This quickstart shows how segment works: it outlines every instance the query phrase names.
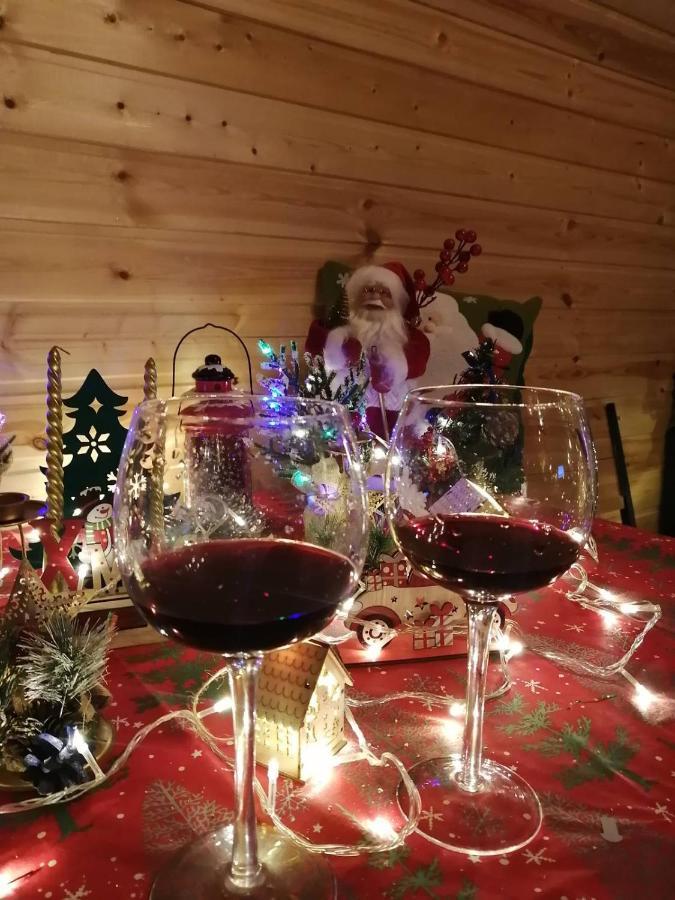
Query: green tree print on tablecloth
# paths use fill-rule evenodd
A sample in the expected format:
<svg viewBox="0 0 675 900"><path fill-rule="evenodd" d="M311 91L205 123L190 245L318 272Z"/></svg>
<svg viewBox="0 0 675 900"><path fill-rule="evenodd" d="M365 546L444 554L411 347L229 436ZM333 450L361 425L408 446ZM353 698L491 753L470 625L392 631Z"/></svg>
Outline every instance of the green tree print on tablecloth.
<svg viewBox="0 0 675 900"><path fill-rule="evenodd" d="M549 758L568 752L577 763L557 774L564 786L570 789L594 780L611 780L615 774L620 773L649 791L653 783L627 767L627 763L633 758L639 749L639 745L632 745L625 729L617 727L614 739L604 744L599 742L590 746L591 718L584 717L577 720L576 726L565 723L559 732L536 743L524 745L524 749L536 751Z"/></svg>
<svg viewBox="0 0 675 900"><path fill-rule="evenodd" d="M558 729L551 723L551 715L559 710L559 706L540 701L528 710L522 696L517 694L508 701L502 701L496 705L493 714L515 716L517 720L498 727L507 735L530 736L544 730L550 734L538 741L524 744L524 749L551 758L570 754L575 762L557 773L557 777L568 790L593 780L610 780L619 773L649 791L653 783L629 768L628 764L638 752L639 744L630 740L627 730L618 727L612 740L605 743L591 741L592 720L588 717L578 718L575 724L565 723Z"/></svg>
<svg viewBox="0 0 675 900"><path fill-rule="evenodd" d="M173 643L167 643L160 646L154 646L146 653L141 655L135 654L128 659L134 667L143 663L153 662L153 668L140 672L138 677L146 685L157 685L157 689L153 689L144 694L133 697L137 713L154 709L163 703L169 705L184 705L205 681L208 675L222 667L223 661L220 657L210 654L201 653L185 658L185 648ZM203 695L205 699L214 699L229 689L221 680L213 683ZM170 685L168 690L159 686Z"/></svg>
<svg viewBox="0 0 675 900"><path fill-rule="evenodd" d="M403 870L400 878L386 891L385 896L394 900L402 900L409 896L417 896L421 893L436 900L441 900L441 895L437 893L435 889L443 885L443 877L437 857L427 865L416 866L412 871L406 864L410 855L410 848L404 845L388 852L373 855L368 862L371 867L381 870L399 868ZM465 878L459 891L455 896L455 900L477 900L477 890L474 883ZM444 900L450 900L450 894L442 894Z"/></svg>

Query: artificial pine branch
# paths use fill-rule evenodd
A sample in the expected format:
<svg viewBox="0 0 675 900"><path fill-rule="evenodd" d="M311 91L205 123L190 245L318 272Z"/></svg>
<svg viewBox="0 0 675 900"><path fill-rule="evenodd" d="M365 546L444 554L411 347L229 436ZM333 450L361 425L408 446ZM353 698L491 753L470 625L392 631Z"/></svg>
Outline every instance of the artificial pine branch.
<svg viewBox="0 0 675 900"><path fill-rule="evenodd" d="M113 632L111 618L92 625L88 621L79 629L76 620L59 611L51 616L42 632L29 634L20 641L17 667L22 684L25 698L28 703L45 703L59 706L62 712L67 706L79 705L83 696L90 694L104 682L107 671L107 656Z"/></svg>
<svg viewBox="0 0 675 900"><path fill-rule="evenodd" d="M392 537L387 527L379 525L377 522L371 521L371 525L368 536L368 544L364 566L366 572L375 570L379 567L382 556L393 554L396 548Z"/></svg>

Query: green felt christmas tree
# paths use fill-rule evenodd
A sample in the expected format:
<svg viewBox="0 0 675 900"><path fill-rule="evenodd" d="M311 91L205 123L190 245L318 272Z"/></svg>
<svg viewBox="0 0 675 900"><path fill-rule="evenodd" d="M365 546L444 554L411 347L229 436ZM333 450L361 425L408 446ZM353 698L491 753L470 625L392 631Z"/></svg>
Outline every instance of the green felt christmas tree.
<svg viewBox="0 0 675 900"><path fill-rule="evenodd" d="M71 397L63 400L63 405L73 411L66 414L75 423L73 428L64 434L64 458L71 457L64 467L64 517L69 518L79 515L78 511L89 501L96 500L111 502L119 463L127 432L119 420L125 413L127 398L112 391L96 369L91 369L79 390Z"/></svg>

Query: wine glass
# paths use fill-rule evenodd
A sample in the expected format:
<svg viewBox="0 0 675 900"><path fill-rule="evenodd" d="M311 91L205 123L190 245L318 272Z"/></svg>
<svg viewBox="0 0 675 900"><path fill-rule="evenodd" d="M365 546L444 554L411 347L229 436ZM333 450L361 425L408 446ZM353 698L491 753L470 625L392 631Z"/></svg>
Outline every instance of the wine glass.
<svg viewBox="0 0 675 900"><path fill-rule="evenodd" d="M392 438L386 473L386 507L395 541L415 569L461 595L466 602L468 621L468 678L462 754L420 762L410 770L425 807L441 811L444 840L433 817L418 827L430 840L452 849L475 855L498 855L524 847L537 834L542 820L541 805L531 786L511 769L482 757L484 704L491 626L503 598L546 586L565 572L577 559L589 535L594 511L596 475L595 456L581 398L571 393L540 388L493 385L453 385L413 390L407 395Z"/></svg>
<svg viewBox="0 0 675 900"><path fill-rule="evenodd" d="M292 897L317 899L334 896L334 880L324 860L305 851L270 828L256 826L254 799L256 681L264 653L311 637L322 630L355 593L364 559L367 507L364 479L353 430L342 406L331 402L227 393L197 394L165 401L150 400L136 407L120 464L114 508L117 559L129 595L149 623L163 635L197 649L220 653L228 659L235 742L235 824L220 828L191 845L159 874L152 889L152 900L202 900L213 897ZM330 502L324 498L326 480L331 483Z"/></svg>

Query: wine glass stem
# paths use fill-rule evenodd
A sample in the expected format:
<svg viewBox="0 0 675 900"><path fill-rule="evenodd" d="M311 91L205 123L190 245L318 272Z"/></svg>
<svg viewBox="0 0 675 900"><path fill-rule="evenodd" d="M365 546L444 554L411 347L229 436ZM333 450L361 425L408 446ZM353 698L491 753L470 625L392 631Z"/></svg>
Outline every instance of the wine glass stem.
<svg viewBox="0 0 675 900"><path fill-rule="evenodd" d="M257 677L262 663L261 655L240 656L230 663L229 672L233 712L235 751L235 815L231 869L226 879L239 890L248 891L261 880L261 869L257 855L257 838L253 783L255 764L255 722Z"/></svg>
<svg viewBox="0 0 675 900"><path fill-rule="evenodd" d="M466 712L463 742L463 758L462 771L458 778L461 787L465 790L473 793L480 790L481 780L483 722L491 625L497 602L475 602L467 601L468 629L468 646Z"/></svg>

